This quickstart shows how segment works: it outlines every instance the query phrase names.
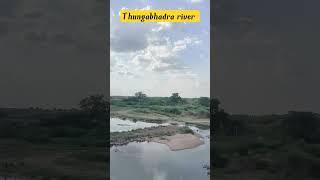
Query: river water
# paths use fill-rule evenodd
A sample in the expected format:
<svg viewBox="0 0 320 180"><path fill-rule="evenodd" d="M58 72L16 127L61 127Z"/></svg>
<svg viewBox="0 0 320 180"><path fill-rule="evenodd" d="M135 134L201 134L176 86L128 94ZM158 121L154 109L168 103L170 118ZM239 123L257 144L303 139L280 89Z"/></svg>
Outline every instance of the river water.
<svg viewBox="0 0 320 180"><path fill-rule="evenodd" d="M151 127L155 127L160 125L164 126L165 125L169 125L169 123L158 124L156 123L149 123L141 121L136 121L136 122L129 120L124 120L117 118L110 118L110 132L120 132L133 130L142 128Z"/></svg>
<svg viewBox="0 0 320 180"><path fill-rule="evenodd" d="M210 155L209 130L201 130L195 127L189 127L194 131L201 135L205 143L202 145L195 148L177 151L171 151L166 145L152 142L147 142L139 143L133 142L124 146L112 147L110 150L110 174L111 180L209 180L211 176L207 175L207 170L202 166L209 164L210 160ZM139 121L135 122L128 120L123 120L116 118L111 118L111 132L122 131L126 131L139 128L158 126L160 124L141 122Z"/></svg>

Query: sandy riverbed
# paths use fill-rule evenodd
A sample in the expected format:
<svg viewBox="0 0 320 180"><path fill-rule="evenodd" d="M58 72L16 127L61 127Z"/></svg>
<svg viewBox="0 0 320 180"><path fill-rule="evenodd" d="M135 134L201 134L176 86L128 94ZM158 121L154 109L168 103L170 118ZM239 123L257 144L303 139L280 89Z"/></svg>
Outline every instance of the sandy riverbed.
<svg viewBox="0 0 320 180"><path fill-rule="evenodd" d="M154 142L165 144L171 149L169 150L176 151L186 149L191 149L199 146L205 143L197 136L192 134L176 134L172 136L165 136L160 138L158 137L153 139Z"/></svg>

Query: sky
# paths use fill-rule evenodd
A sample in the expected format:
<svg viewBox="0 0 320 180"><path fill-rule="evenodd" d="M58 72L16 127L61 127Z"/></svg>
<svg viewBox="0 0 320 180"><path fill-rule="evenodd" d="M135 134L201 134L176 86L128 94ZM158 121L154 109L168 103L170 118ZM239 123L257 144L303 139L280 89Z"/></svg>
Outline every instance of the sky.
<svg viewBox="0 0 320 180"><path fill-rule="evenodd" d="M193 97L210 96L210 1L206 0L137 0L111 0L110 11L110 90L111 96L127 96L134 95L135 92L141 91L145 93L149 96L169 96L173 93L178 92L183 97ZM195 9L201 11L201 23L121 23L119 20L119 11L124 8L129 9Z"/></svg>

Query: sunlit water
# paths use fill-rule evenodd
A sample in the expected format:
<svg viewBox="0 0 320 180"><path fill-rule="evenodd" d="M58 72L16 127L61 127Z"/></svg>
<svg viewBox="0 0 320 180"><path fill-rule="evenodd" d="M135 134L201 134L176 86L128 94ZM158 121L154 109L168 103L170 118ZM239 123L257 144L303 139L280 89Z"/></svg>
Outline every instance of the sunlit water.
<svg viewBox="0 0 320 180"><path fill-rule="evenodd" d="M111 157L110 158L110 172L111 180L209 180L210 178L207 174L207 170L203 166L209 163L210 157L209 130L201 130L195 127L189 127L193 130L201 135L205 143L204 144L193 149L190 149L178 151L171 151L166 145L157 143L149 142L138 143L134 142L124 146L112 147L110 150ZM111 126L111 132L120 131L127 131L132 129L156 126L159 124L141 122L137 121L138 125L133 125L134 122L128 120L112 119ZM122 124L119 126L116 124Z"/></svg>

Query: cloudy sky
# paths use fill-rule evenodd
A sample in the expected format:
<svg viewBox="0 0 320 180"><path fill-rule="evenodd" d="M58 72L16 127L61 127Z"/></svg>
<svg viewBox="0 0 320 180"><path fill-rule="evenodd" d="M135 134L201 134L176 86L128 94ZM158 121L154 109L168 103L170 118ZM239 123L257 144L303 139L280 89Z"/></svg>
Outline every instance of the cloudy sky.
<svg viewBox="0 0 320 180"><path fill-rule="evenodd" d="M210 96L210 35L209 31L210 15L210 8L209 1L205 0L137 0L111 0L110 13L111 22L110 39L111 44L110 53L110 80L111 82L110 87L111 95L132 95L138 91L142 91L151 96L168 96L174 92L178 92L184 97L189 97ZM122 8L133 9L196 9L201 11L201 23L142 23L132 24L119 22L119 12Z"/></svg>

